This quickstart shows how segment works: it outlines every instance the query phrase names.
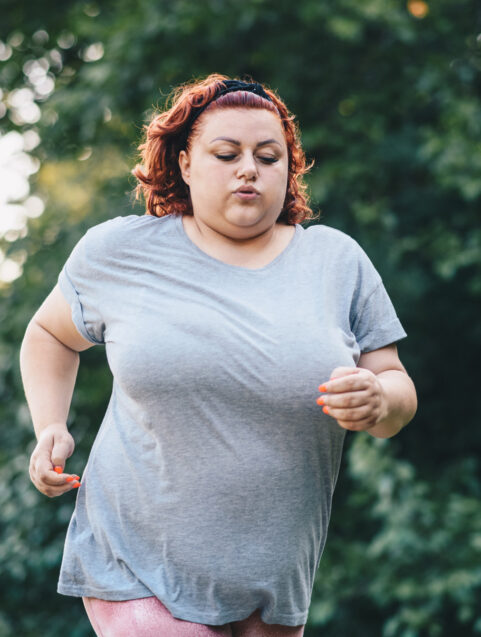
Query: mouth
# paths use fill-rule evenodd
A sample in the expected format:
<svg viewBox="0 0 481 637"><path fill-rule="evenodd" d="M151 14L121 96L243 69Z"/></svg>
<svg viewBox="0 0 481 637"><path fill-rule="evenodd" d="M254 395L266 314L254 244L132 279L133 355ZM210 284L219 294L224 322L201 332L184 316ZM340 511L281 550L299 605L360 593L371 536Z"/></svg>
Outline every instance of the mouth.
<svg viewBox="0 0 481 637"><path fill-rule="evenodd" d="M252 186L242 186L234 192L235 195L244 200L254 199L260 195L258 190Z"/></svg>

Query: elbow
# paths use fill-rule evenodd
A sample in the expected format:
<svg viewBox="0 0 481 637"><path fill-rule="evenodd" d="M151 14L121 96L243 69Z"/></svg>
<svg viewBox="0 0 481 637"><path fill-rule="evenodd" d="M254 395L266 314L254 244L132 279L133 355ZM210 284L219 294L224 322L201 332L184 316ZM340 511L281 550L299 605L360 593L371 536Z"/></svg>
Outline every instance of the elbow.
<svg viewBox="0 0 481 637"><path fill-rule="evenodd" d="M416 389L413 380L407 375L409 381L410 387L410 391L408 397L408 403L407 416L406 420L405 425L409 423L413 419L417 412L418 406L418 401Z"/></svg>
<svg viewBox="0 0 481 637"><path fill-rule="evenodd" d="M407 425L412 421L417 411L418 405L417 394L415 386L411 378L406 374L409 383L405 393L403 409L401 409L399 416L399 423L397 428L392 435L396 435L398 433Z"/></svg>
<svg viewBox="0 0 481 637"><path fill-rule="evenodd" d="M398 434L414 417L417 411L418 403L416 390L412 379L403 371L402 376L397 378L402 378L402 383L397 385L397 389L386 417L368 431L373 437L380 438L390 438Z"/></svg>

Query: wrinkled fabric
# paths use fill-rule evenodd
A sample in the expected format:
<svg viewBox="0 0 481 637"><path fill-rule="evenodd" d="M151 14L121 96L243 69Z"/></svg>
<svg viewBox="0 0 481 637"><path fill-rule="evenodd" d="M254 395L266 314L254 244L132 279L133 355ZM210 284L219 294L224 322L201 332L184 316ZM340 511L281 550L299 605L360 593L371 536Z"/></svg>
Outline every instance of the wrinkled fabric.
<svg viewBox="0 0 481 637"><path fill-rule="evenodd" d="M324 548L345 433L316 403L318 388L337 366L356 366L360 355L402 339L405 334L377 271L358 244L345 234L325 226L295 227L295 233L285 250L264 268L250 269L223 263L199 249L186 234L180 216L130 216L113 218L90 229L73 249L59 275L59 286L72 309L72 318L79 332L92 343L103 344L113 380L111 397L89 457L66 537L58 593L119 601L156 596L176 619L218 626L245 618L258 609L263 623L293 626L306 623L316 571Z"/></svg>

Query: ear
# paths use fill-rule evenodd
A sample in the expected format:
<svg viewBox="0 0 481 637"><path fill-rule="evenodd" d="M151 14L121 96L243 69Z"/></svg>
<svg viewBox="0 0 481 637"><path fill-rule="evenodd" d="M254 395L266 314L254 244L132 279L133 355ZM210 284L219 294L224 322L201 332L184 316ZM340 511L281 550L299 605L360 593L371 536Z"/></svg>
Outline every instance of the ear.
<svg viewBox="0 0 481 637"><path fill-rule="evenodd" d="M185 150L181 150L179 154L178 163L179 161L179 166L181 173L183 179L186 184L189 185L190 175L190 159L188 154Z"/></svg>

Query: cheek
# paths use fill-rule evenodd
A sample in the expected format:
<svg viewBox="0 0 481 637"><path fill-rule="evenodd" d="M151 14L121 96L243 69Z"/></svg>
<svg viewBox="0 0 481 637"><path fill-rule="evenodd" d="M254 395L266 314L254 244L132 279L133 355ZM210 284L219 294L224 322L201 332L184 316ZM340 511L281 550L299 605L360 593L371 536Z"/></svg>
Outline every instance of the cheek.
<svg viewBox="0 0 481 637"><path fill-rule="evenodd" d="M193 175L194 180L197 192L201 192L206 196L214 197L220 194L219 188L222 185L226 186L228 177L226 173L226 167L222 165L214 164L209 165L207 160L206 164L199 166ZM216 188L211 187L216 183Z"/></svg>
<svg viewBox="0 0 481 637"><path fill-rule="evenodd" d="M274 172L270 173L268 180L272 195L276 200L281 200L283 203L285 196L287 187L288 179L288 175L287 170L281 170Z"/></svg>

